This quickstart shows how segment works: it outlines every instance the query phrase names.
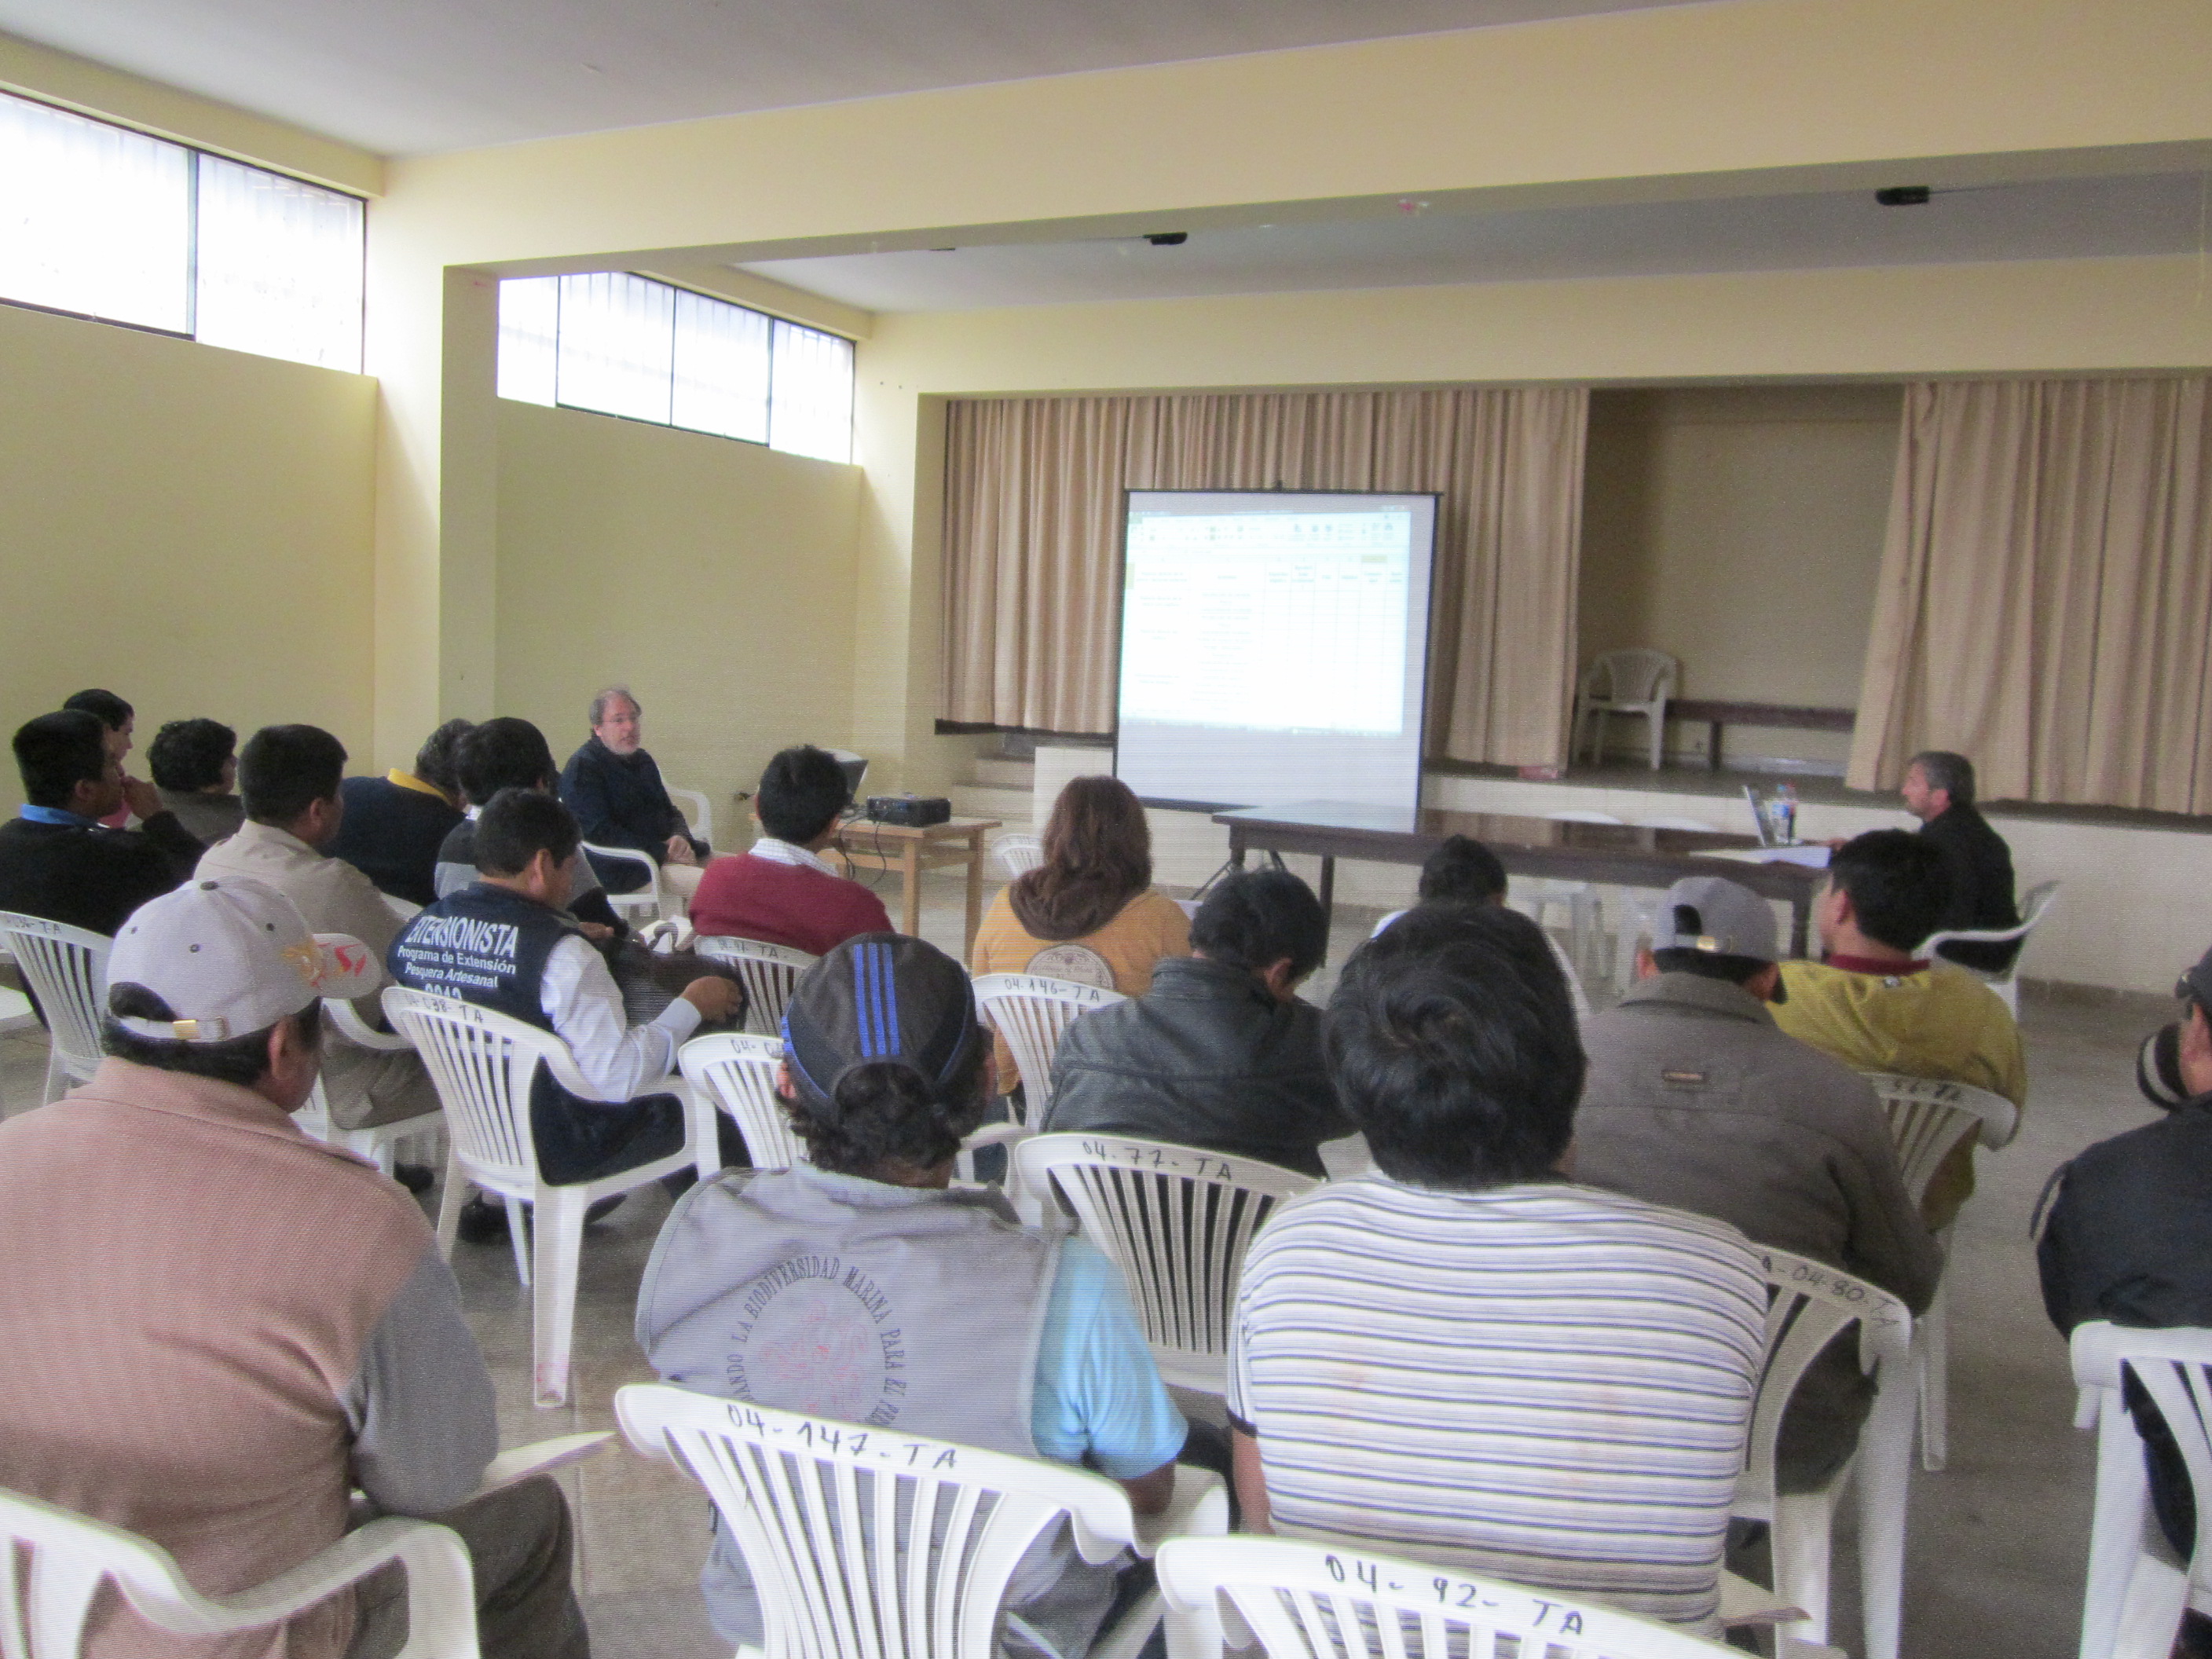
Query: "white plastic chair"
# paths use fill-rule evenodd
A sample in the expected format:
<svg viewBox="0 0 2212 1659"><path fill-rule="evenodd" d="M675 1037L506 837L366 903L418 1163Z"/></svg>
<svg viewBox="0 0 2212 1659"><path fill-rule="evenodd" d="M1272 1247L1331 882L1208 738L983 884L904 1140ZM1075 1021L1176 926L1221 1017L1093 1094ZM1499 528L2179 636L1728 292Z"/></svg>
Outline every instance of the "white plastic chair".
<svg viewBox="0 0 2212 1659"><path fill-rule="evenodd" d="M2022 942L2003 974L1991 975L1968 969L2002 1000L2017 1021L2019 1011L2018 978L2027 939L2053 904L2062 883L2053 880L2032 887L2023 897L2021 924L2012 928L1998 930L1941 930L1923 940L1915 954L1924 958L1932 956L1939 946L1946 942L1995 943Z"/></svg>
<svg viewBox="0 0 2212 1659"><path fill-rule="evenodd" d="M623 893L606 889L605 897L618 912L629 912L635 922L652 921L669 913L664 906L659 864L647 854L634 849L601 846L586 842L580 844L585 854L599 858L641 865L647 874L645 886Z"/></svg>
<svg viewBox="0 0 2212 1659"><path fill-rule="evenodd" d="M698 955L732 965L737 971L748 999L746 1029L758 1035L779 1034L781 1018L800 975L820 958L794 948L735 936L701 935L694 942Z"/></svg>
<svg viewBox="0 0 2212 1659"><path fill-rule="evenodd" d="M1912 1316L1901 1301L1870 1284L1811 1260L1761 1248L1770 1295L1762 1373L1733 1515L1770 1523L1774 1596L1809 1615L1778 1628L1814 1644L1826 1643L1833 1519L1845 1483L1856 1480L1859 1559L1865 1659L1897 1659L1901 1624L1903 1564L1911 1458L1914 1395L1911 1383ZM1829 1340L1856 1324L1860 1367L1875 1376L1876 1395L1851 1459L1823 1489L1809 1493L1777 1494L1775 1482L1776 1443L1789 1401L1803 1373Z"/></svg>
<svg viewBox="0 0 2212 1659"><path fill-rule="evenodd" d="M1593 761L1602 761L1606 718L1611 714L1642 715L1648 722L1650 770L1661 769L1665 732L1666 706L1674 696L1680 672L1678 661L1666 653L1640 647L1599 655L1583 672L1577 688L1571 755L1578 759L1583 751L1585 732L1589 732Z"/></svg>
<svg viewBox="0 0 2212 1659"><path fill-rule="evenodd" d="M504 1015L447 997L394 986L381 994L387 1017L422 1054L444 1104L451 1145L437 1227L441 1254L452 1255L465 1184L471 1182L505 1200L519 1276L533 1292L533 1394L538 1406L562 1405L569 1395L571 1348L580 1245L586 1209L603 1198L627 1193L696 1162L692 1130L698 1118L683 1080L672 1076L647 1085L639 1094L677 1092L687 1102L685 1142L679 1151L595 1181L556 1186L542 1181L532 1130L530 1104L532 1081L540 1066L563 1088L588 1099L596 1092L580 1073L565 1043L558 1036ZM534 1267L525 1245L524 1205L535 1211Z"/></svg>
<svg viewBox="0 0 2212 1659"><path fill-rule="evenodd" d="M2075 1426L2097 1428L2099 1437L2094 1504L2079 1650L2081 1659L2166 1659L2185 1609L2212 1613L2212 1440L2208 1439L2207 1412L2212 1412L2212 1329L2132 1329L2099 1321L2077 1326L2071 1336L2072 1370L2079 1391ZM2189 1560L2177 1559L2154 1515L2143 1460L2143 1443L2122 1394L2124 1372L2131 1369L2174 1437L2196 1497L2197 1532Z"/></svg>
<svg viewBox="0 0 2212 1659"><path fill-rule="evenodd" d="M679 1069L690 1085L695 1113L695 1138L702 1151L711 1152L717 1144L712 1113L718 1108L736 1121L755 1169L786 1168L808 1161L803 1144L792 1131L775 1090L775 1073L784 1054L781 1037L722 1032L691 1039L678 1051ZM973 1152L980 1147L1018 1139L1024 1133L1017 1124L987 1123L964 1139L957 1171L962 1180L974 1180ZM702 1165L700 1177L707 1179L715 1171Z"/></svg>
<svg viewBox="0 0 2212 1659"><path fill-rule="evenodd" d="M766 1636L763 1649L739 1649L741 1659L804 1659L807 1656L847 1656L850 1659L995 1659L1001 1607L1012 1574L1031 1543L1066 1520L1076 1552L1093 1565L1111 1561L1126 1547L1147 1557L1164 1537L1226 1532L1227 1498L1217 1474L1178 1467L1173 1502L1163 1516L1138 1518L1117 1482L1075 1467L703 1395L665 1384L629 1384L616 1394L616 1413L632 1447L644 1455L675 1462L706 1489L742 1553L759 1598ZM1158 1589L1147 1593L1091 1647L1091 1659L1133 1659L1161 1619Z"/></svg>
<svg viewBox="0 0 2212 1659"><path fill-rule="evenodd" d="M1042 842L1039 836L1024 833L1008 833L994 837L990 843L990 854L997 871L1005 879L1011 880L1041 865L1043 860Z"/></svg>
<svg viewBox="0 0 2212 1659"><path fill-rule="evenodd" d="M1540 926L1546 908L1555 903L1566 906L1570 917L1570 953L1579 974L1585 981L1595 977L1593 957L1602 923L1599 890L1589 882L1523 877L1510 884L1510 902L1531 905ZM1570 810L1545 814L1548 821L1612 826L1622 826L1626 821L1614 815L1595 811Z"/></svg>
<svg viewBox="0 0 2212 1659"><path fill-rule="evenodd" d="M1906 1192L1917 1206L1936 1171L1958 1144L1974 1134L1991 1151L2008 1145L2018 1130L2019 1109L2002 1096L1965 1084L1884 1073L1865 1073L1884 1106ZM1931 1304L1917 1324L1915 1342L1923 1466L1931 1472L1943 1469L1948 1461L1948 1273L1939 1278ZM1953 1228L1948 1225L1936 1235L1948 1267Z"/></svg>
<svg viewBox="0 0 2212 1659"><path fill-rule="evenodd" d="M103 1059L101 1029L108 956L112 941L107 937L40 917L0 910L0 943L13 956L46 1020L49 1036L49 1059L42 1103L52 1103L74 1083L88 1080Z"/></svg>
<svg viewBox="0 0 2212 1659"><path fill-rule="evenodd" d="M397 1143L419 1136L435 1135L444 1124L442 1109L351 1130L337 1127L331 1121L324 1085L319 1074L307 1103L294 1116L301 1129L314 1139L338 1146L376 1165L387 1177L394 1174ZM346 1040L363 1048L379 1052L410 1051L413 1046L403 1034L380 1032L362 1021L349 1000L324 999L324 1017Z"/></svg>
<svg viewBox="0 0 2212 1659"><path fill-rule="evenodd" d="M1269 1659L1495 1659L1510 1652L1528 1659L1715 1659L1741 1652L1681 1629L1605 1607L1437 1566L1322 1542L1239 1535L1172 1539L1161 1547L1155 1566L1166 1613L1169 1659L1221 1659L1224 1649L1261 1649Z"/></svg>
<svg viewBox="0 0 2212 1659"><path fill-rule="evenodd" d="M979 1012L1006 1042L1020 1073L1027 1122L1042 1122L1050 1098L1052 1063L1061 1034L1082 1014L1127 1000L1111 989L1033 975L990 974L975 979L974 988ZM1001 1079L1002 1088L1012 1081Z"/></svg>
<svg viewBox="0 0 2212 1659"><path fill-rule="evenodd" d="M708 796L702 792L665 785L667 793L676 801L683 804L690 834L697 839L712 845L714 842L714 820L712 805Z"/></svg>
<svg viewBox="0 0 2212 1659"><path fill-rule="evenodd" d="M409 899L388 893L380 892L379 896L387 909L403 922L410 921L425 907Z"/></svg>
<svg viewBox="0 0 2212 1659"><path fill-rule="evenodd" d="M1084 1237L1121 1268L1161 1376L1168 1383L1218 1395L1224 1393L1235 1296L1245 1254L1253 1236L1281 1200L1321 1184L1313 1177L1262 1162L1115 1134L1078 1133L1048 1134L1023 1140L1013 1152L1024 1190L1042 1196L1055 1188L1076 1212Z"/></svg>

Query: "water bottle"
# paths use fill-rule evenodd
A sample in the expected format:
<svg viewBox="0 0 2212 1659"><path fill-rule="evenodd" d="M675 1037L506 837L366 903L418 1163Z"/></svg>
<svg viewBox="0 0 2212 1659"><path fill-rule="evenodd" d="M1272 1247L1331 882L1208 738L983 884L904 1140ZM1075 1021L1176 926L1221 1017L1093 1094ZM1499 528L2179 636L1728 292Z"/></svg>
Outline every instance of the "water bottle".
<svg viewBox="0 0 2212 1659"><path fill-rule="evenodd" d="M1778 840L1783 845L1796 845L1797 841L1796 831L1797 801L1794 787L1785 783L1779 787L1773 806L1773 820Z"/></svg>

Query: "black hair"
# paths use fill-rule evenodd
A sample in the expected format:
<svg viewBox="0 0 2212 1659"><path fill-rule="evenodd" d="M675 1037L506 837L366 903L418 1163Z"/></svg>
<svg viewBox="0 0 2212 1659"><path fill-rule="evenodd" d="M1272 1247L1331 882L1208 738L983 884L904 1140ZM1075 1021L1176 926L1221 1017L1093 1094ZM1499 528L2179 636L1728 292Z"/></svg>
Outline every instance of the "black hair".
<svg viewBox="0 0 2212 1659"><path fill-rule="evenodd" d="M957 1156L963 1139L981 1124L988 1107L982 1083L988 1042L971 1040L967 1057L939 1090L933 1090L918 1070L901 1061L877 1061L854 1066L842 1075L829 1102L815 1100L802 1083L797 1098L782 1101L783 1111L817 1169L875 1179L891 1170L929 1170Z"/></svg>
<svg viewBox="0 0 2212 1659"><path fill-rule="evenodd" d="M197 718L164 723L149 745L146 757L154 783L173 793L193 793L222 783L225 764L235 751L236 734L233 728L212 719Z"/></svg>
<svg viewBox="0 0 2212 1659"><path fill-rule="evenodd" d="M470 805L482 807L505 788L550 789L561 774L542 732L532 722L515 717L498 717L478 724L460 737L454 750L455 772L462 791Z"/></svg>
<svg viewBox="0 0 2212 1659"><path fill-rule="evenodd" d="M1279 960L1289 959L1294 981L1311 974L1326 955L1328 924L1317 899L1302 879L1287 871L1269 870L1234 872L1219 882L1201 904L1189 927L1190 944L1209 959L1257 974Z"/></svg>
<svg viewBox="0 0 2212 1659"><path fill-rule="evenodd" d="M773 838L796 845L805 845L825 831L851 802L851 789L844 769L829 752L811 744L784 748L771 759L761 775L755 805L763 830Z"/></svg>
<svg viewBox="0 0 2212 1659"><path fill-rule="evenodd" d="M1899 830L1880 830L1859 835L1832 854L1828 868L1830 883L1849 896L1857 927L1868 937L1898 950L1912 951L1942 927L1952 898L1952 880L1942 850L1921 836Z"/></svg>
<svg viewBox="0 0 2212 1659"><path fill-rule="evenodd" d="M14 753L27 803L51 808L68 808L76 783L102 781L108 763L105 744L106 727L95 714L82 710L64 710L34 718L20 727L13 736Z"/></svg>
<svg viewBox="0 0 2212 1659"><path fill-rule="evenodd" d="M1741 986L1773 963L1754 957L1705 951L1686 947L1656 950L1651 953L1655 963L1662 973L1685 973Z"/></svg>
<svg viewBox="0 0 2212 1659"><path fill-rule="evenodd" d="M149 1038L124 1029L112 1018L102 1022L102 1048L108 1055L139 1065L251 1088L269 1069L268 1047L270 1036L283 1022L249 1035L205 1043ZM111 984L106 998L110 1015L166 1021L176 1018L173 1007L151 989L131 981ZM319 999L286 1018L295 1021L302 1041L313 1048L320 1042L322 1007Z"/></svg>
<svg viewBox="0 0 2212 1659"><path fill-rule="evenodd" d="M1494 853L1480 842L1455 833L1441 843L1422 864L1417 896L1422 901L1447 900L1473 902L1501 901L1507 890L1507 873Z"/></svg>
<svg viewBox="0 0 2212 1659"><path fill-rule="evenodd" d="M1975 770L1970 759L1954 751L1926 750L1914 756L1907 764L1920 766L1928 787L1947 791L1951 805L1973 805L1976 794Z"/></svg>
<svg viewBox="0 0 2212 1659"><path fill-rule="evenodd" d="M337 796L348 754L336 736L304 723L263 727L249 738L240 756L239 786L246 817L257 823L281 827L295 820L314 803Z"/></svg>
<svg viewBox="0 0 2212 1659"><path fill-rule="evenodd" d="M460 793L456 768L456 748L462 738L474 728L474 722L457 718L441 724L426 739L417 751L413 765L413 776L451 795Z"/></svg>
<svg viewBox="0 0 2212 1659"><path fill-rule="evenodd" d="M118 731L134 720L135 711L130 703L113 692L100 689L88 689L75 694L64 701L62 706L64 710L82 711L94 714L109 731Z"/></svg>
<svg viewBox="0 0 2212 1659"><path fill-rule="evenodd" d="M1346 963L1329 1003L1325 1042L1330 1072L1346 1113L1365 1134L1377 1166L1394 1179L1428 1188L1468 1190L1549 1178L1570 1140L1587 1066L1565 981L1536 924L1502 906L1419 906L1358 949Z"/></svg>
<svg viewBox="0 0 2212 1659"><path fill-rule="evenodd" d="M536 788L510 787L501 790L483 806L475 827L474 854L477 870L485 875L509 878L522 874L539 851L550 853L556 865L563 864L576 852L581 836L573 815L559 799Z"/></svg>

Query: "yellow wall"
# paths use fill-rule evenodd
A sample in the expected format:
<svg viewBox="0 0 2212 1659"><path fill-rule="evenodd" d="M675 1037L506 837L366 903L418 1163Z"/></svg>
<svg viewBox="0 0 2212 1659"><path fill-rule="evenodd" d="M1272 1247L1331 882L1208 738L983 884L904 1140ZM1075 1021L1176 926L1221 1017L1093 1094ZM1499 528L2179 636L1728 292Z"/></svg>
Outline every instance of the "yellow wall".
<svg viewBox="0 0 2212 1659"><path fill-rule="evenodd" d="M161 721L204 714L246 733L264 723L304 720L336 732L362 769L370 762L372 695L372 465L375 384L364 377L254 356L125 329L0 306L0 706L7 729L88 685L112 688L136 705L141 750L128 764L144 776L143 746ZM0 797L10 809L21 799L12 764L0 764Z"/></svg>
<svg viewBox="0 0 2212 1659"><path fill-rule="evenodd" d="M1681 660L1680 696L1852 708L1857 700L1899 431L1900 397L1894 386L1820 386L1598 392L1591 399L1580 594L1580 660L1626 647L1656 647ZM1732 728L1725 742L1732 756L1798 757L1840 767L1849 745L1845 734ZM1642 721L1613 721L1613 747L1646 742ZM1680 748L1703 748L1705 726L1677 726L1669 741Z"/></svg>
<svg viewBox="0 0 2212 1659"><path fill-rule="evenodd" d="M752 787L767 757L792 742L848 746L853 727L854 553L860 469L771 452L758 446L570 410L498 402L497 713L536 720L562 759L586 735L586 703L596 689L617 680L632 685L646 711L646 740L670 782L709 793L721 845L743 846L744 809L730 804L731 790Z"/></svg>

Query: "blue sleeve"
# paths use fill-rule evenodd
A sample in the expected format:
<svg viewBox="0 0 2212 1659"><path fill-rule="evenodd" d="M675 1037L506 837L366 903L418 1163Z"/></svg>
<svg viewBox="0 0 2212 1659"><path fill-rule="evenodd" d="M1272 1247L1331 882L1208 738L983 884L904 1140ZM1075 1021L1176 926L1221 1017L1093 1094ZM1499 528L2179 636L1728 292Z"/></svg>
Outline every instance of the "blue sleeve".
<svg viewBox="0 0 2212 1659"><path fill-rule="evenodd" d="M1062 1243L1038 1350L1031 1429L1038 1455L1068 1463L1085 1462L1115 1479L1133 1480L1172 1462L1181 1451L1188 1429L1162 1383L1118 1268L1084 1240L1071 1237Z"/></svg>

